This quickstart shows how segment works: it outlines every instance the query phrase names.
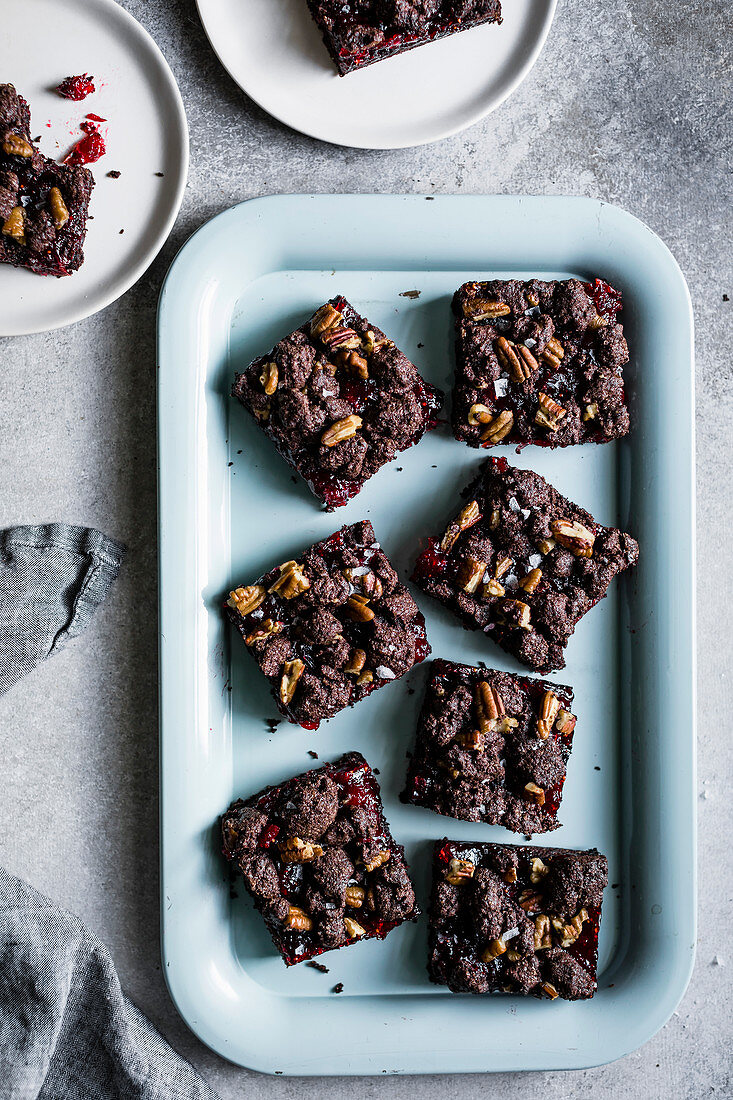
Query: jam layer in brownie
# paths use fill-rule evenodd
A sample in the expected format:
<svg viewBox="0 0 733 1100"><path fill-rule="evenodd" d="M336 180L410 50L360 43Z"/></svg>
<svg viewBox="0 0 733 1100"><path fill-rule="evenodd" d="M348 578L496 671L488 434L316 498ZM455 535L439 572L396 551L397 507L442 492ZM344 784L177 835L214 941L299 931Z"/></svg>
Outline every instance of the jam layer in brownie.
<svg viewBox="0 0 733 1100"><path fill-rule="evenodd" d="M591 998L596 989L597 951L603 889L607 883L607 860L595 850L583 851L527 846L452 842L445 840L435 843L431 908L429 918L429 974L432 981L449 987L451 991L476 994L501 992L571 1000Z"/></svg>
<svg viewBox="0 0 733 1100"><path fill-rule="evenodd" d="M419 719L415 751L410 762L403 800L453 818L497 824L523 834L550 832L560 826L557 817L576 720L570 710L574 694L569 687L489 669L472 667L438 659L434 664Z"/></svg>
<svg viewBox="0 0 733 1100"><path fill-rule="evenodd" d="M255 418L282 456L301 475L328 511L345 504L383 465L420 440L425 431L434 427L443 394L422 379L416 368L383 332L356 313L344 298L336 298L320 308L306 324L279 342L268 355L257 359L235 381L232 393Z"/></svg>
<svg viewBox="0 0 733 1100"><path fill-rule="evenodd" d="M423 617L377 541L371 523L364 521L347 527L307 549L298 559L280 564L253 583L233 590L225 606L228 616L241 633L247 647L270 682L280 711L291 721L310 729L405 673L429 654Z"/></svg>
<svg viewBox="0 0 733 1100"><path fill-rule="evenodd" d="M580 619L605 595L612 578L637 562L639 550L634 538L618 529L602 526L587 512L564 497L537 473L512 467L502 458L488 458L475 482L465 492L468 501L440 539L432 539L415 564L412 581L456 613L468 629L480 629L525 665L542 673L565 667L564 649Z"/></svg>
<svg viewBox="0 0 733 1100"><path fill-rule="evenodd" d="M474 447L516 443L555 447L588 442L603 443L627 434L630 422L625 401L623 369L628 360L628 347L616 315L622 307L621 295L599 279L587 284L575 279L547 282L535 279L465 283L454 295L453 308L456 320L456 372L452 417L454 436Z"/></svg>
<svg viewBox="0 0 733 1100"><path fill-rule="evenodd" d="M383 938L396 926L419 915L402 848L393 839L383 813L378 782L366 761L359 753L351 753L334 762L234 803L222 818L223 854L239 871L287 966L327 951L349 945L361 939Z"/></svg>

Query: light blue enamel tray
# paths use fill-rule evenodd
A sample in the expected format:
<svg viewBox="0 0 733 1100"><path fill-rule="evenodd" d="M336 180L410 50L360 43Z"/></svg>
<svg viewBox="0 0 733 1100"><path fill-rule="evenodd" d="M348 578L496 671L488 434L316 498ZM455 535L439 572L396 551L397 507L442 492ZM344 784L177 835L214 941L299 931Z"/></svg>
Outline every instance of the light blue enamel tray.
<svg viewBox="0 0 733 1100"><path fill-rule="evenodd" d="M693 961L695 936L694 573L692 317L686 283L666 247L643 224L617 208L586 199L489 197L285 196L245 202L208 223L181 249L162 290L159 318L159 406L162 924L165 971L172 997L189 1026L221 1056L258 1070L291 1074L429 1073L585 1067L617 1058L647 1040L669 1017L686 987ZM440 428L379 473L349 506L326 515L228 394L233 375L335 293L342 293L397 341L430 380L449 390L452 367L451 294L464 279L505 276L602 276L625 293L624 325L633 358L627 377L633 429L627 440L602 447L502 450L515 464L534 468L605 523L617 523L637 536L641 564L581 623L567 650L567 668L556 679L574 685L579 719L560 816L565 825L546 840L559 846L600 848L611 862L600 940L599 991L588 1004L452 995L426 980L426 921L323 957L331 973L283 966L242 888L233 899L220 855L216 819L232 799L312 767L309 748L326 760L356 748L379 770L387 816L409 856L421 902L427 901L430 846L435 838L517 841L501 828L452 821L397 801L427 670L425 666L311 733L282 723L273 734L265 721L277 715L262 676L220 619L219 602L233 584L245 582L346 523L368 516L387 552L406 575L422 536L440 530L481 458ZM518 667L486 638L463 631L438 605L418 594L435 655L513 670Z"/></svg>

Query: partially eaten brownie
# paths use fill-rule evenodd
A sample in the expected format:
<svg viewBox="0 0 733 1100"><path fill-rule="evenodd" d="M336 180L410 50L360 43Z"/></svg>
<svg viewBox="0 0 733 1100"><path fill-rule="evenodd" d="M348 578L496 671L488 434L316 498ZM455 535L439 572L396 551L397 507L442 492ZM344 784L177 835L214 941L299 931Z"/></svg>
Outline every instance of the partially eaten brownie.
<svg viewBox="0 0 733 1100"><path fill-rule="evenodd" d="M309 9L322 34L327 48L341 76L381 60L443 37L487 23L501 23L501 0L308 0Z"/></svg>
<svg viewBox="0 0 733 1100"><path fill-rule="evenodd" d="M272 687L279 710L291 721L310 729L404 674L429 654L423 617L377 541L371 523L364 521L348 526L305 550L298 560L283 562L253 583L231 591L225 610Z"/></svg>
<svg viewBox="0 0 733 1100"><path fill-rule="evenodd" d="M589 284L578 280L546 281L531 279L465 283L455 294L453 302L456 330L456 377L453 398L452 421L455 437L475 447L489 447L500 443L537 444L551 447L607 442L629 433L629 417L625 399L623 369L629 358L626 340L615 315L622 309L622 296L600 278Z"/></svg>
<svg viewBox="0 0 733 1100"><path fill-rule="evenodd" d="M306 324L280 341L268 355L256 359L245 372L236 377L232 393L256 419L261 429L329 511L346 504L385 463L420 440L425 431L435 427L443 394L423 380L415 367L382 331L359 315L343 297L321 306Z"/></svg>
<svg viewBox="0 0 733 1100"><path fill-rule="evenodd" d="M542 673L565 667L564 650L579 620L605 595L612 578L637 562L639 550L634 538L618 529L601 525L588 512L568 500L536 472L511 467L504 458L488 458L475 482L465 492L468 502L440 539L432 539L417 561L411 580L457 614L468 629L480 629L524 664Z"/></svg>
<svg viewBox="0 0 733 1100"><path fill-rule="evenodd" d="M355 752L232 805L222 819L223 854L238 869L287 966L370 937L383 939L393 928L419 914L402 847L395 842L384 817L379 786L365 758Z"/></svg>
<svg viewBox="0 0 733 1100"><path fill-rule="evenodd" d="M429 925L429 976L434 983L445 985L453 992L479 994L497 992L531 995L541 998L574 1000L591 998L597 987L597 951L603 889L607 883L607 859L594 849L586 851L480 843L461 843L444 840L435 843L433 865L433 885Z"/></svg>
<svg viewBox="0 0 733 1100"><path fill-rule="evenodd" d="M453 818L499 825L523 834L550 832L561 825L557 818L576 719L571 712L573 693L569 687L498 671L436 660L419 719L415 751L411 758L403 800Z"/></svg>
<svg viewBox="0 0 733 1100"><path fill-rule="evenodd" d="M43 275L66 276L77 270L84 261L83 246L86 233L89 201L95 182L89 168L56 163L42 154L30 138L30 111L28 105L11 84L0 84L0 261Z"/></svg>

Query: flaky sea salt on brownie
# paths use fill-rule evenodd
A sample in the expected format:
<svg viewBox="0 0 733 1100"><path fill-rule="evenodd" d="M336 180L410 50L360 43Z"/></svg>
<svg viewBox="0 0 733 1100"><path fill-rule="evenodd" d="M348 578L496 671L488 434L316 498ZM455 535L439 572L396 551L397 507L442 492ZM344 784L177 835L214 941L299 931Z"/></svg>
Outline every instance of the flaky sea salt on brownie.
<svg viewBox="0 0 733 1100"><path fill-rule="evenodd" d="M280 711L291 721L310 729L404 674L429 654L423 617L377 541L371 523L364 521L346 527L304 551L297 559L281 563L253 583L232 590L226 605L227 615L238 628L252 656L270 682Z"/></svg>
<svg viewBox="0 0 733 1100"><path fill-rule="evenodd" d="M401 846L394 841L383 813L378 783L369 765L359 753L353 753L232 805L222 819L223 855L237 867L287 966L370 937L383 939L395 926L420 915Z"/></svg>
<svg viewBox="0 0 733 1100"><path fill-rule="evenodd" d="M381 330L359 315L344 298L336 298L323 306L303 326L280 341L268 355L256 359L243 374L237 375L232 393L254 417L280 453L303 478L328 511L347 503L384 464L420 440L425 431L434 427L443 394L422 379L416 368Z"/></svg>
<svg viewBox="0 0 733 1100"><path fill-rule="evenodd" d="M591 998L596 989L597 951L603 889L607 883L607 859L595 850L579 851L531 846L461 843L444 840L434 844L433 884L429 924L429 974L432 981L449 987L452 992L477 994L499 992L572 1000Z"/></svg>
<svg viewBox="0 0 733 1100"><path fill-rule="evenodd" d="M95 182L87 167L59 164L40 153L30 136L30 111L28 105L11 84L0 84L0 261L43 275L65 276L74 272L84 262L83 245L86 233L89 201Z"/></svg>
<svg viewBox="0 0 733 1100"><path fill-rule="evenodd" d="M590 442L603 443L628 434L629 420L625 397L623 369L628 360L628 347L616 315L622 308L621 295L601 279L589 284L578 280L532 281L504 280L465 283L455 294L453 304L456 329L456 377L453 398L452 423L455 437L473 446L489 447L499 443L538 444L553 447Z"/></svg>
<svg viewBox="0 0 733 1100"><path fill-rule="evenodd" d="M499 825L523 834L548 832L561 826L557 818L576 719L571 711L573 692L569 687L489 669L473 667L438 659L434 662L419 719L415 750L409 763L407 783L401 799L453 818Z"/></svg>
<svg viewBox="0 0 733 1100"><path fill-rule="evenodd" d="M543 672L565 667L564 650L579 620L605 595L612 578L637 562L639 549L633 537L615 528L601 525L589 513L566 498L537 473L512 467L502 458L490 458L465 494L468 500L440 539L432 539L417 561L411 580L458 615L467 628L481 630L528 667Z"/></svg>
<svg viewBox="0 0 733 1100"><path fill-rule="evenodd" d="M501 23L501 0L308 0L309 9L322 34L327 48L341 76L370 64L440 38L487 23Z"/></svg>

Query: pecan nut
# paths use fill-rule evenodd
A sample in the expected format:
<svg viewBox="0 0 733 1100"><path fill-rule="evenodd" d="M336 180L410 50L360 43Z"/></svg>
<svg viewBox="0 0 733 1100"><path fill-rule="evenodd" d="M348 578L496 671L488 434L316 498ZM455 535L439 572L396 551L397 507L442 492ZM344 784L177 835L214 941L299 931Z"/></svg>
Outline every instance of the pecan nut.
<svg viewBox="0 0 733 1100"><path fill-rule="evenodd" d="M463 313L466 318L475 321L490 320L509 315L512 307L505 303L495 299L475 298L463 302Z"/></svg>
<svg viewBox="0 0 733 1100"><path fill-rule="evenodd" d="M295 836L278 844L281 860L286 863L301 863L310 862L323 855L323 847Z"/></svg>
<svg viewBox="0 0 733 1100"><path fill-rule="evenodd" d="M482 442L495 444L502 441L511 432L514 422L514 415L512 411L508 410L503 410L487 424L480 438Z"/></svg>
<svg viewBox="0 0 733 1100"><path fill-rule="evenodd" d="M310 322L310 332L312 337L319 337L330 328L340 324L343 320L343 315L333 307L330 303L326 303L317 310Z"/></svg>
<svg viewBox="0 0 733 1100"><path fill-rule="evenodd" d="M533 568L518 582L520 587L529 594L534 593L539 585L542 578L542 571L538 568Z"/></svg>
<svg viewBox="0 0 733 1100"><path fill-rule="evenodd" d="M296 906L290 905L288 913L284 920L285 925L290 928L302 931L310 931L312 928L312 921L304 910Z"/></svg>
<svg viewBox="0 0 733 1100"><path fill-rule="evenodd" d="M264 600L266 594L263 586L257 584L238 588L231 592L227 601L228 606L236 610L240 615L244 616L249 614L258 608Z"/></svg>
<svg viewBox="0 0 733 1100"><path fill-rule="evenodd" d="M302 566L293 559L280 565L278 577L268 590L270 594L276 594L285 599L292 599L306 591L310 586L310 582L303 572Z"/></svg>
<svg viewBox="0 0 733 1100"><path fill-rule="evenodd" d="M533 782L528 782L524 787L527 797L541 807L545 804L546 796L545 790Z"/></svg>
<svg viewBox="0 0 733 1100"><path fill-rule="evenodd" d="M2 225L2 234L13 238L20 244L25 244L25 215L22 206L17 206L12 209Z"/></svg>
<svg viewBox="0 0 733 1100"><path fill-rule="evenodd" d="M457 578L458 582L467 594L474 594L476 591L486 571L486 563L467 556L458 569Z"/></svg>
<svg viewBox="0 0 733 1100"><path fill-rule="evenodd" d="M451 885L461 885L474 875L475 870L475 866L471 861L458 858L451 858L448 869L445 873L444 877Z"/></svg>
<svg viewBox="0 0 733 1100"><path fill-rule="evenodd" d="M474 500L464 507L457 518L449 525L441 541L440 548L443 553L448 553L452 549L460 534L471 527L478 522L481 517L477 501Z"/></svg>
<svg viewBox="0 0 733 1100"><path fill-rule="evenodd" d="M492 940L482 951L480 957L481 961L485 963L489 963L507 951L507 947L503 939L500 937Z"/></svg>
<svg viewBox="0 0 733 1100"><path fill-rule="evenodd" d="M391 852L388 850L381 850L369 859L364 861L365 871L371 872L388 862L391 856Z"/></svg>
<svg viewBox="0 0 733 1100"><path fill-rule="evenodd" d="M476 403L470 407L468 415L468 424L473 427L488 422L492 419L492 412L485 404Z"/></svg>
<svg viewBox="0 0 733 1100"><path fill-rule="evenodd" d="M544 693L540 709L540 716L537 722L537 727L538 733L541 739L546 741L549 737L559 710L560 700L552 691L549 690Z"/></svg>
<svg viewBox="0 0 733 1100"><path fill-rule="evenodd" d="M534 419L536 423L550 431L556 431L562 420L567 414L567 410L555 401L546 393L540 392L538 396L539 405Z"/></svg>
<svg viewBox="0 0 733 1100"><path fill-rule="evenodd" d="M245 642L247 646L252 646L264 641L271 636L280 633L284 627L284 623L270 618L263 620L260 627L256 629L245 638Z"/></svg>
<svg viewBox="0 0 733 1100"><path fill-rule="evenodd" d="M277 365L273 362L269 362L264 365L263 370L259 378L260 383L268 396L274 394L277 388L279 379L279 374Z"/></svg>
<svg viewBox="0 0 733 1100"><path fill-rule="evenodd" d="M545 346L541 354L541 358L549 365L555 369L559 368L560 362L564 356L564 350L562 345L557 338L551 337Z"/></svg>
<svg viewBox="0 0 733 1100"><path fill-rule="evenodd" d="M501 366L509 372L517 382L521 383L530 378L532 374L539 369L539 365L529 349L524 344L516 344L500 336L496 342L496 356Z"/></svg>
<svg viewBox="0 0 733 1100"><path fill-rule="evenodd" d="M33 147L25 138L20 135L12 133L7 133L3 143L3 150L6 155L18 156L26 159L33 157Z"/></svg>
<svg viewBox="0 0 733 1100"><path fill-rule="evenodd" d="M54 186L49 190L49 201L54 224L57 229L62 228L69 220L70 214L59 188Z"/></svg>
<svg viewBox="0 0 733 1100"><path fill-rule="evenodd" d="M366 929L351 917L344 917L344 925L346 933L350 938L359 938L365 936L367 933Z"/></svg>
<svg viewBox="0 0 733 1100"><path fill-rule="evenodd" d="M284 661L282 674L279 687L279 698L285 707L291 703L296 690L297 684L305 669L305 666L302 660L296 658L285 662Z"/></svg>
<svg viewBox="0 0 733 1100"><path fill-rule="evenodd" d="M356 434L357 430L362 427L362 418L354 414L337 421L321 435L321 443L325 446L330 448L342 441L352 437Z"/></svg>
<svg viewBox="0 0 733 1100"><path fill-rule="evenodd" d="M552 520L550 525L553 534L558 543L570 550L577 556L586 557L592 557L595 536L589 529L579 522L567 519Z"/></svg>
<svg viewBox="0 0 733 1100"><path fill-rule="evenodd" d="M348 616L352 621L359 622L368 622L374 619L375 615L373 610L369 605L369 597L363 595L355 594L348 599L346 606Z"/></svg>

